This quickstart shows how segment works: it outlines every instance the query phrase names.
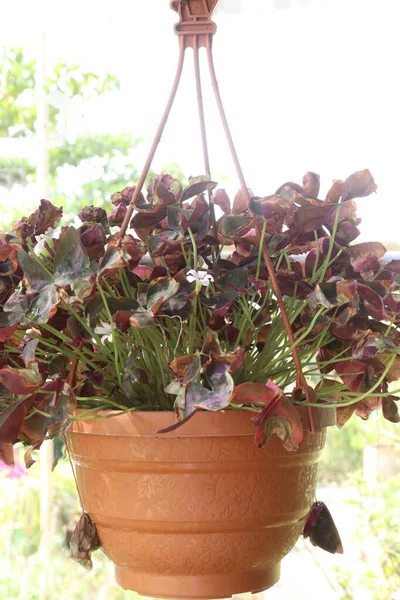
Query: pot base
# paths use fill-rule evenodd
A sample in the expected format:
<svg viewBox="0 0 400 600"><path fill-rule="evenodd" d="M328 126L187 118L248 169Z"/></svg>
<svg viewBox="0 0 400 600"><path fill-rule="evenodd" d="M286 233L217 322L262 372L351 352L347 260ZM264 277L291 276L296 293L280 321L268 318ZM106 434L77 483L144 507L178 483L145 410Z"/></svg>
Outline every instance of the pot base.
<svg viewBox="0 0 400 600"><path fill-rule="evenodd" d="M229 573L225 575L220 574L199 576L191 575L159 575L151 572L147 573L115 565L115 580L124 589L136 591L139 595L156 598L205 600L210 599L224 599L232 597L232 590L235 590L235 595L248 592L259 593L271 587L277 583L280 577L280 563L272 568L235 574Z"/></svg>

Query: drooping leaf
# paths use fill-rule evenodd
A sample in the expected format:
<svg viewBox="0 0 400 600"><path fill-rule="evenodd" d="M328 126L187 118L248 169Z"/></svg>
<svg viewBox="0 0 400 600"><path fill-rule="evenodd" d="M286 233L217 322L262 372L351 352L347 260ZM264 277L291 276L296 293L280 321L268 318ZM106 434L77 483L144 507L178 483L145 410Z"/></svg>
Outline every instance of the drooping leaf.
<svg viewBox="0 0 400 600"><path fill-rule="evenodd" d="M43 381L38 369L37 363L32 363L31 368L28 369L7 367L0 369L0 383L14 395L29 395L35 392L39 387Z"/></svg>
<svg viewBox="0 0 400 600"><path fill-rule="evenodd" d="M317 198L319 193L320 187L320 177L318 174L311 172L307 172L303 177L302 181L302 185L303 191L306 196L312 196Z"/></svg>
<svg viewBox="0 0 400 600"><path fill-rule="evenodd" d="M306 519L303 531L304 538L309 538L313 545L333 554L338 553L343 555L343 546L338 531L331 515L326 505L322 501L314 502Z"/></svg>
<svg viewBox="0 0 400 600"><path fill-rule="evenodd" d="M369 418L370 413L376 410L382 406L382 399L375 397L371 397L369 398L365 398L356 404L355 414L365 420Z"/></svg>
<svg viewBox="0 0 400 600"><path fill-rule="evenodd" d="M32 400L31 396L23 396L4 409L0 414L0 460L6 464L12 466L14 463L13 451L12 446L18 437L26 415L32 404Z"/></svg>
<svg viewBox="0 0 400 600"><path fill-rule="evenodd" d="M91 553L101 547L101 545L95 525L87 513L84 513L79 520L70 539L70 557L81 565L87 570L92 570L93 566L91 557Z"/></svg>
<svg viewBox="0 0 400 600"><path fill-rule="evenodd" d="M257 417L251 419L258 428L255 437L255 441L260 448L267 443L272 435L274 434L282 440L284 448L289 451L296 451L303 438L303 428L300 416L296 409L291 402L272 381L268 381L265 387L272 397L261 411Z"/></svg>
<svg viewBox="0 0 400 600"><path fill-rule="evenodd" d="M398 407L397 403L400 399L394 396L389 396L382 399L382 410L384 418L389 421L395 423L400 423L400 416Z"/></svg>
<svg viewBox="0 0 400 600"><path fill-rule="evenodd" d="M364 306L370 316L378 320L379 321L384 320L387 316L383 300L377 292L369 286L358 283L358 292L360 297L363 301Z"/></svg>
<svg viewBox="0 0 400 600"><path fill-rule="evenodd" d="M228 371L226 371L218 376L211 376L212 386L212 391L196 383L191 383L187 389L186 402L195 408L212 411L216 411L224 409L229 405L231 396L234 388L234 383L232 378Z"/></svg>
<svg viewBox="0 0 400 600"><path fill-rule="evenodd" d="M62 387L62 381L60 377L47 382L31 396L32 403L32 407L38 410L27 419L23 423L21 430L25 439L30 440L32 444L43 441L46 438L49 424ZM30 460L33 460L30 453Z"/></svg>
<svg viewBox="0 0 400 600"><path fill-rule="evenodd" d="M337 416L336 421L336 425L340 430L353 415L355 411L357 405L353 404L351 405L339 407L336 408L336 414Z"/></svg>
<svg viewBox="0 0 400 600"><path fill-rule="evenodd" d="M357 259L351 259L351 263L353 267L354 271L358 272L377 271L380 267L380 263L378 259L374 253L368 252L363 258Z"/></svg>
<svg viewBox="0 0 400 600"><path fill-rule="evenodd" d="M365 390L368 378L368 365L365 363L358 360L352 360L350 361L344 361L336 363L334 367L337 373L347 387L354 392L361 392Z"/></svg>
<svg viewBox="0 0 400 600"><path fill-rule="evenodd" d="M341 180L337 180L333 181L332 185L328 192L325 200L325 204L337 204L343 192L344 182Z"/></svg>
<svg viewBox="0 0 400 600"><path fill-rule="evenodd" d="M104 248L106 244L106 234L103 226L99 223L95 223L95 224L87 228L80 234L80 238L82 245L90 259L98 259L103 256L105 251Z"/></svg>
<svg viewBox="0 0 400 600"><path fill-rule="evenodd" d="M213 195L211 200L212 204L214 204L220 207L224 214L230 214L231 210L230 200L225 190L223 189L218 189Z"/></svg>
<svg viewBox="0 0 400 600"><path fill-rule="evenodd" d="M264 446L270 439L272 435L275 435L282 440L284 448L289 451L296 451L298 448L298 443L295 437L293 437L293 429L291 423L287 418L276 415L268 417L259 427L255 437L256 442L259 447Z"/></svg>
<svg viewBox="0 0 400 600"><path fill-rule="evenodd" d="M197 380L200 374L201 364L201 357L199 353L191 355L185 355L177 358L172 361L169 366L172 373L180 380L183 385L190 383Z"/></svg>
<svg viewBox="0 0 400 600"><path fill-rule="evenodd" d="M267 386L262 383L248 382L237 385L234 390L232 398L232 403L243 405L262 405L269 404L277 395L277 390L270 386Z"/></svg>
<svg viewBox="0 0 400 600"><path fill-rule="evenodd" d="M362 259L367 255L373 254L377 259L381 259L385 255L387 251L385 247L382 243L378 242L364 242L356 244L350 246L346 249L346 253L350 255L354 262L360 261Z"/></svg>
<svg viewBox="0 0 400 600"><path fill-rule="evenodd" d="M367 196L376 191L377 187L369 170L367 168L366 170L355 172L346 179L344 183L342 197L343 201L350 199L363 197Z"/></svg>
<svg viewBox="0 0 400 600"><path fill-rule="evenodd" d="M108 216L108 223L111 227L120 226L121 226L124 220L125 216L127 212L127 208L125 204L120 202Z"/></svg>
<svg viewBox="0 0 400 600"><path fill-rule="evenodd" d="M181 203L208 190L211 191L216 187L217 183L211 180L206 176L200 176L198 177L190 177L188 187L184 190L181 199Z"/></svg>
<svg viewBox="0 0 400 600"><path fill-rule="evenodd" d="M254 195L250 188L247 188L247 193L241 189L236 193L233 203L232 213L235 215L239 213L246 212L249 207L249 201Z"/></svg>

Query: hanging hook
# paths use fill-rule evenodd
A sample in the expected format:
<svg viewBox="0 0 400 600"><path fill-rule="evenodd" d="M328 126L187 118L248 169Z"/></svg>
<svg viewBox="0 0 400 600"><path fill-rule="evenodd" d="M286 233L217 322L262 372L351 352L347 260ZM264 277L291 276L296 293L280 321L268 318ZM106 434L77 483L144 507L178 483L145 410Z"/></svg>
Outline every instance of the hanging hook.
<svg viewBox="0 0 400 600"><path fill-rule="evenodd" d="M216 25L211 19L212 14L219 0L172 0L170 3L171 8L179 14L180 18L179 22L175 25L175 33L179 36L183 36L185 49L189 47L193 49L196 42L199 48L206 46L208 37L215 34L216 30Z"/></svg>

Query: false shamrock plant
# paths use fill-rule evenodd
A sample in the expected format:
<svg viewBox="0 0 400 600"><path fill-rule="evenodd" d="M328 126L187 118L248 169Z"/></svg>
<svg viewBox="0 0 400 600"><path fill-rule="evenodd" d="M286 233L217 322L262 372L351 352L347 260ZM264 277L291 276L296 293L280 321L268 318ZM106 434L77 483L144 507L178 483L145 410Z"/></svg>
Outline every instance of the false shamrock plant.
<svg viewBox="0 0 400 600"><path fill-rule="evenodd" d="M399 379L400 261L382 262L386 250L380 242L356 243L360 224L354 200L371 194L377 188L368 170L333 183L324 201L319 199L319 177L307 172L301 185L289 182L280 187L274 195L247 200L241 191L231 203L225 191L205 177L191 179L187 188L165 173L150 181L146 196L139 194L126 235L118 233L136 188L132 186L111 196L111 212L88 205L79 212L80 226L59 226L62 211L43 199L35 213L15 223L11 232L0 236L0 449L2 461L12 463L12 444L19 440L37 449L45 438L60 435L72 419L84 419L137 410L175 410L178 427L200 410L238 409L253 412L257 444L262 445L275 433L289 450L295 450L303 437L301 420L289 393L296 381L296 372L278 304L272 290L261 250L267 246L281 288L305 375L315 388L320 410L335 403L340 427L355 413L364 418L381 406L386 419L400 421L393 383Z"/></svg>

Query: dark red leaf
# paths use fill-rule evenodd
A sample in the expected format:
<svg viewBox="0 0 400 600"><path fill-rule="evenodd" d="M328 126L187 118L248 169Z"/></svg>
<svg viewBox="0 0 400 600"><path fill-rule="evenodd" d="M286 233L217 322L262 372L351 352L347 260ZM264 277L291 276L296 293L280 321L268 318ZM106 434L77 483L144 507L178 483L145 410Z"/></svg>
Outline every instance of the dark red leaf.
<svg viewBox="0 0 400 600"><path fill-rule="evenodd" d="M127 208L125 204L121 203L116 206L116 207L108 216L108 222L110 226L121 226L125 217L127 210Z"/></svg>
<svg viewBox="0 0 400 600"><path fill-rule="evenodd" d="M331 515L327 507L324 503L320 502L314 502L306 519L303 531L304 538L309 538L313 545L333 554L338 553L343 555L343 546L338 531Z"/></svg>
<svg viewBox="0 0 400 600"><path fill-rule="evenodd" d="M296 209L293 214L295 226L302 232L311 232L317 230L328 221L328 216L336 209L330 205L322 205L316 206L312 204L306 204Z"/></svg>
<svg viewBox="0 0 400 600"><path fill-rule="evenodd" d="M248 188L247 190L248 194L244 193L242 189L238 191L234 199L232 211L233 214L237 214L246 211L248 208L249 201L253 196L253 192Z"/></svg>
<svg viewBox="0 0 400 600"><path fill-rule="evenodd" d="M34 364L30 369L21 369L8 367L0 369L0 383L14 395L26 395L34 393L38 389L42 382L42 377Z"/></svg>
<svg viewBox="0 0 400 600"><path fill-rule="evenodd" d="M358 272L375 271L379 270L380 266L381 266L379 260L373 252L368 252L364 257L357 259L351 259L351 263L353 267L354 271Z"/></svg>

